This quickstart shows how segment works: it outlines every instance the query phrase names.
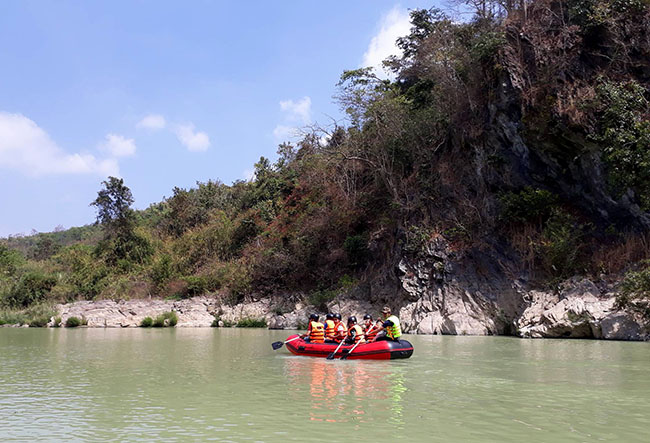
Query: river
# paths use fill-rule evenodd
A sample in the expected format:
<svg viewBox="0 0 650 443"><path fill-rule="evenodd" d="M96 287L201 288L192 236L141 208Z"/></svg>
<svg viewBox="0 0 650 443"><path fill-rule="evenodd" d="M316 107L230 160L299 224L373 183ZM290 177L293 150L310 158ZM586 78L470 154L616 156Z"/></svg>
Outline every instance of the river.
<svg viewBox="0 0 650 443"><path fill-rule="evenodd" d="M0 332L0 437L3 441L32 439L101 441L196 440L268 442L277 441L407 441L520 442L647 441L650 434L650 346L646 343L569 340L526 340L504 337L407 336L416 349L412 359L393 361L334 361L289 355L285 347L273 352L270 343L285 338L289 332L255 329L28 329L2 328Z"/></svg>

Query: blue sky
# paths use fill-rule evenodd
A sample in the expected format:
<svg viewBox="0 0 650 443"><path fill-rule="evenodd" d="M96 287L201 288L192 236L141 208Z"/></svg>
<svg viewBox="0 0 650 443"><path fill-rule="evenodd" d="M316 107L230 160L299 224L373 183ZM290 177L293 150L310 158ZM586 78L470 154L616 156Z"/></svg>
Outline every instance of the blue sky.
<svg viewBox="0 0 650 443"><path fill-rule="evenodd" d="M368 0L348 1L148 1L49 1L3 0L0 22L0 235L52 231L58 224L67 227L93 223L95 214L89 206L107 175L120 175L131 189L139 209L172 194L173 186L190 187L197 181L219 179L226 183L246 178L261 155L274 158L278 143L291 138L294 128L317 122L324 124L343 117L332 98L341 71L375 63L394 51L394 38L408 30L408 9L432 7L433 2Z"/></svg>

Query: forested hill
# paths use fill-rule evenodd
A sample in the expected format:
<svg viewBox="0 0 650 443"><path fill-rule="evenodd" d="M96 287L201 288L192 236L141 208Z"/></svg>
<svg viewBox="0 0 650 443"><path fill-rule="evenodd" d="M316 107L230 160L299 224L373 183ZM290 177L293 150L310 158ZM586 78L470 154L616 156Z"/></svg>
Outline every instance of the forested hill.
<svg viewBox="0 0 650 443"><path fill-rule="evenodd" d="M189 189L174 188L172 197L143 211L134 213L128 184L113 178L106 179L95 202L100 226L3 241L0 250L0 293L4 305L20 309L38 302L104 298L177 297L216 292L232 302L272 294L302 294L319 306L341 291L353 297L388 298L378 287L398 288L399 258L419 256L435 238L445 238L458 260L482 266L484 256L503 275L526 275L531 285L547 286L573 275L597 276L601 280L617 280L627 272L620 304L643 308L650 275L638 262L650 257L650 6L648 0L541 0L537 1L467 2L477 10L472 20L458 23L437 9L411 11L412 32L398 41L404 55L384 62L393 71L392 81L379 78L369 68L343 72L336 97L349 117L347 124L316 130L297 144L281 144L275 164L262 157L256 165L254 180L226 185L214 180Z"/></svg>

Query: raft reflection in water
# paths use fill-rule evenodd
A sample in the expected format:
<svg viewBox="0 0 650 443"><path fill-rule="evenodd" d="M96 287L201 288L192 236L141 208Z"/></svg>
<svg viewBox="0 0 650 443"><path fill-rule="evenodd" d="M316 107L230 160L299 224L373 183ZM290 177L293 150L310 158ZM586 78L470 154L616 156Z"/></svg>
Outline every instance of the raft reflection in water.
<svg viewBox="0 0 650 443"><path fill-rule="evenodd" d="M307 391L310 398L310 421L347 422L351 421L366 422L387 420L398 425L402 425L403 402L402 395L407 389L405 385L405 368L388 362L368 361L360 360L343 362L320 359L308 359L297 357L285 358L285 371L290 383L290 394L296 402L304 401Z"/></svg>

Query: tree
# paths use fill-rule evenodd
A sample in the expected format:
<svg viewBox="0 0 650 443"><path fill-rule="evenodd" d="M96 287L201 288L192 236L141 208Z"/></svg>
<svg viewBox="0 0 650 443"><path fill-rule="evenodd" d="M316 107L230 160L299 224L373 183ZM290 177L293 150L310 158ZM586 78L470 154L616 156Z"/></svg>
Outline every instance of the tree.
<svg viewBox="0 0 650 443"><path fill-rule="evenodd" d="M37 240L32 255L34 259L39 260L45 260L57 253L60 247L51 237L44 235L40 235Z"/></svg>
<svg viewBox="0 0 650 443"><path fill-rule="evenodd" d="M104 188L98 192L98 197L90 205L97 207L97 222L103 226L108 237L116 237L130 232L133 230L135 222L134 214L130 207L134 200L131 191L124 183L123 179L110 176L108 180L102 182Z"/></svg>
<svg viewBox="0 0 650 443"><path fill-rule="evenodd" d="M131 191L124 183L123 179L109 177L108 181L102 181L103 187L98 193L98 198L90 204L97 208L97 221L104 228L104 239L97 245L97 254L105 256L108 263L115 264L122 260L133 262L142 263L153 253L152 248L146 238L140 236L135 232L136 224L135 213L130 207L134 201Z"/></svg>
<svg viewBox="0 0 650 443"><path fill-rule="evenodd" d="M21 264L23 264L24 260L19 251L10 248L3 244L0 244L0 280L5 277L10 277L14 275Z"/></svg>

